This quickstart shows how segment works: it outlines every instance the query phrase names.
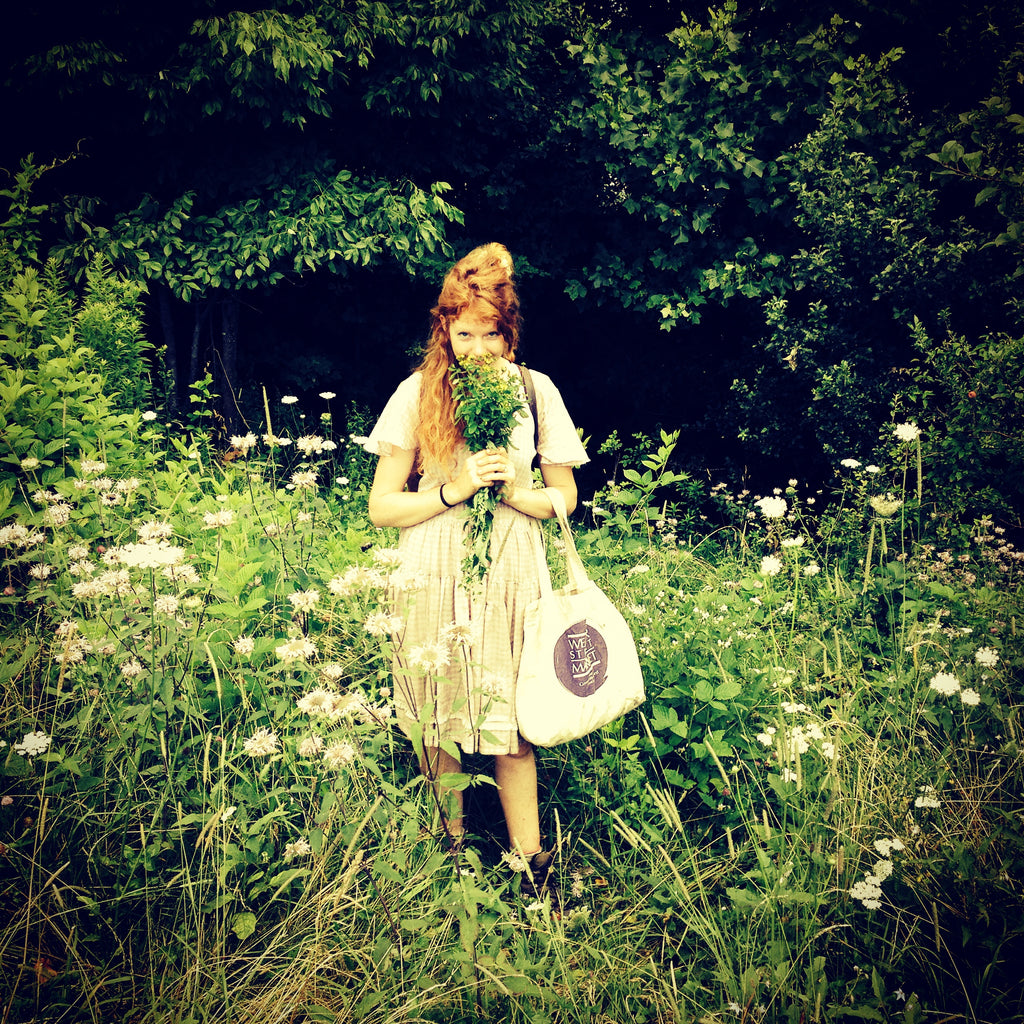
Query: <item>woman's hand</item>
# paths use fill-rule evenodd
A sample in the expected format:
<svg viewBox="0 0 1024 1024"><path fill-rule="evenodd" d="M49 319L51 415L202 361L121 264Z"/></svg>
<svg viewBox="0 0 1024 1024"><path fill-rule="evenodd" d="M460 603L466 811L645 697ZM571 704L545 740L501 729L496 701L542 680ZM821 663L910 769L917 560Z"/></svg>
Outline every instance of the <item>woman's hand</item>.
<svg viewBox="0 0 1024 1024"><path fill-rule="evenodd" d="M476 492L485 487L500 485L507 491L515 486L515 468L506 451L502 449L489 449L468 456L458 477L451 484L447 484L445 493L448 500L454 502L461 502L470 500Z"/></svg>

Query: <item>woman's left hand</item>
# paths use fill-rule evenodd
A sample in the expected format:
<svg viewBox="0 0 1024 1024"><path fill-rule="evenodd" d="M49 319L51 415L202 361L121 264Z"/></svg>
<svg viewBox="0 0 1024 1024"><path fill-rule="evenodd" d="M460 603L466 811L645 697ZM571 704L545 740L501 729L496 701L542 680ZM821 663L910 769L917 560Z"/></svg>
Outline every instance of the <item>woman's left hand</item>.
<svg viewBox="0 0 1024 1024"><path fill-rule="evenodd" d="M491 486L497 488L500 499L507 502L514 496L516 489L516 469L511 459L504 450L498 449L497 454L501 455L501 460L489 475Z"/></svg>

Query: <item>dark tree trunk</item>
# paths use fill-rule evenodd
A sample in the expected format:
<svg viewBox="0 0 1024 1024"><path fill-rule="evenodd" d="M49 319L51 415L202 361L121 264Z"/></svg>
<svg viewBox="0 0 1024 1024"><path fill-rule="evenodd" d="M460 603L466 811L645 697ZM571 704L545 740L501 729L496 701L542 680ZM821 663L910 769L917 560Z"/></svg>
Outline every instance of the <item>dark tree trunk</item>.
<svg viewBox="0 0 1024 1024"><path fill-rule="evenodd" d="M221 302L221 334L219 356L219 366L222 385L219 389L220 397L219 406L228 432L237 430L239 419L235 399L234 384L237 378L237 350L240 304L237 298L233 296Z"/></svg>
<svg viewBox="0 0 1024 1024"><path fill-rule="evenodd" d="M171 308L171 294L166 286L156 284L159 316L164 348L164 362L169 379L165 398L169 406L167 412L171 418L176 416L180 407L181 398L178 388L178 357L176 339Z"/></svg>

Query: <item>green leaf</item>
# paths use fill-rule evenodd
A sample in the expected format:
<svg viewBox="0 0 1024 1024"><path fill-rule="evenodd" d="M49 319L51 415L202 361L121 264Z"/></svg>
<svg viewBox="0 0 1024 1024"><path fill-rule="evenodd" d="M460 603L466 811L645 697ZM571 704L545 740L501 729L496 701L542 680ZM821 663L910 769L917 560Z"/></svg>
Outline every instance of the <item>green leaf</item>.
<svg viewBox="0 0 1024 1024"><path fill-rule="evenodd" d="M230 928L239 940L244 940L254 934L256 930L257 918L255 914L251 912L242 912L232 915L230 921Z"/></svg>

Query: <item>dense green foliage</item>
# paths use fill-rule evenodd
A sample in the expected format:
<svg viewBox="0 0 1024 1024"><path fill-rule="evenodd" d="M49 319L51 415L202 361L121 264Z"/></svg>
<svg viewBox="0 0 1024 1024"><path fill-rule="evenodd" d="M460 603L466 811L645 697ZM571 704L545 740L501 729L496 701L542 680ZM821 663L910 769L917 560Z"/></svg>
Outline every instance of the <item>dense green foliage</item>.
<svg viewBox="0 0 1024 1024"><path fill-rule="evenodd" d="M827 482L836 458L866 448L923 350L957 338L979 353L1019 338L1021 160L1020 3L910 2L889 10L862 0L838 0L833 9L810 3L643 5L539 3L529 0L484 5L288 2L246 12L207 0L193 0L138 30L119 6L100 1L61 20L21 11L7 79L13 125L0 142L9 168L33 150L45 164L82 150L45 177L42 197L54 215L42 236L82 274L97 251L149 289L149 313L182 404L188 384L209 371L229 432L260 412L260 383L330 390L379 408L417 337L439 268L453 252L496 237L512 247L527 289L528 356L565 385L569 405L588 433L685 428L676 458L690 471L812 476ZM1004 516L1020 495L989 479Z"/></svg>
<svg viewBox="0 0 1024 1024"><path fill-rule="evenodd" d="M296 402L267 406L265 432L234 437L229 459L212 458L200 418L190 435L152 419L133 444L140 414L119 414L107 392L118 373L82 373L95 356L80 343L62 282L14 268L5 284L4 358L17 354L26 310L46 352L23 373L45 374L44 394L67 395L68 425L54 450L27 447L48 421L17 407L19 458L5 461L12 503L0 523L5 588L0 599L0 889L8 914L0 934L4 1003L16 1017L152 1022L304 1020L572 1022L603 1018L663 1024L715 1020L922 1022L944 1016L1000 1024L1023 1017L1017 969L1024 943L1016 879L1021 871L1021 554L992 521L939 522L957 546L938 545L920 511L932 474L928 423L884 425L878 446L845 461L829 503L794 479L764 497L701 485L670 468L678 435L601 447L620 464L591 504L577 543L588 567L632 621L649 696L642 710L588 738L540 755L544 825L558 852L562 903L522 899L519 877L502 859L487 761L467 759L462 778L477 844L454 856L438 844L437 808L390 716L388 581L402 570L388 533L371 530L364 512L369 459L326 413L312 432ZM130 300L132 291L110 275L93 293Z"/></svg>
<svg viewBox="0 0 1024 1024"><path fill-rule="evenodd" d="M695 5L593 3L276 2L255 11L199 0L147 12L145 32L122 5L101 0L60 13L26 4L10 17L0 272L0 971L7 1018L129 1022L404 1021L839 1021L1022 1020L1021 599L1020 509L1024 506L1020 4L838 2ZM371 465L356 439L394 382L451 253L495 237L514 250L539 358L563 388L595 459L577 540L587 566L629 617L641 652L649 699L637 715L540 758L545 829L558 854L562 903L526 901L500 849L489 764L468 758L461 777L478 843L457 857L439 849L437 811L390 716L388 581L402 566L364 514Z"/></svg>

